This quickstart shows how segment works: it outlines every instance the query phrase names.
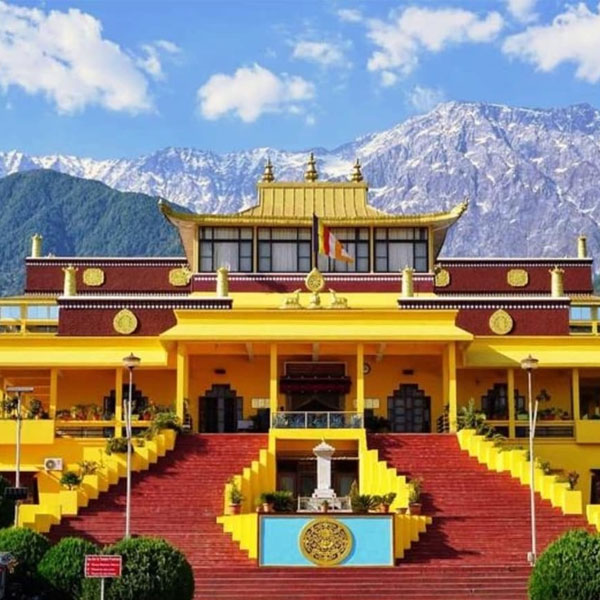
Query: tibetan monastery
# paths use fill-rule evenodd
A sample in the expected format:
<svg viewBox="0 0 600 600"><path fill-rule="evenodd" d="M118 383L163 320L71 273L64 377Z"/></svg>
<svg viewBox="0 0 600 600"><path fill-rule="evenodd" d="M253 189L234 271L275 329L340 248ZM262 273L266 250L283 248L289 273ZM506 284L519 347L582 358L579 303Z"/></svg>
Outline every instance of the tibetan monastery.
<svg viewBox="0 0 600 600"><path fill-rule="evenodd" d="M270 161L259 184L256 205L235 214L188 214L161 202L163 217L178 230L185 256L169 258L59 257L43 254L41 234L33 237L23 296L0 299L0 471L16 490L18 523L51 536L82 535L104 545L122 536L125 460L122 445L128 408L132 411L133 455L133 533L164 536L184 551L194 568L198 598L220 597L213 590L230 588L232 597L265 598L275 572L311 597L330 581L344 598L361 582L380 592L366 597L385 598L383 585L408 599L437 580L459 599L477 587L477 569L486 569L497 591L510 584L524 591L529 570L529 489L533 473L537 518L536 542L539 551L569 527L600 527L600 351L598 299L592 290L593 265L584 236L575 241L572 258L442 258L446 233L468 208L461 198L450 211L426 214L393 214L371 207L358 160L347 182L320 181L312 155L302 182L277 181ZM326 228L352 260L339 260L314 250L316 232ZM168 408L177 415L182 431L151 427ZM534 466L529 463L530 407L537 407ZM81 484L70 490L60 482L69 470L81 474ZM327 567L308 579L296 567ZM122 363L132 352L140 363ZM337 572L333 568L370 567Z"/></svg>

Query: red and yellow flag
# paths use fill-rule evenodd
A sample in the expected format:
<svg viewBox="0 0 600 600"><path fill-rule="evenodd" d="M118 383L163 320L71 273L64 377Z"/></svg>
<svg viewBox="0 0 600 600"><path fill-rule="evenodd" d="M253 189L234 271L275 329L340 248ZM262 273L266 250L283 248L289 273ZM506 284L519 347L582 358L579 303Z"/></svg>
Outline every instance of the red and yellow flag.
<svg viewBox="0 0 600 600"><path fill-rule="evenodd" d="M330 228L322 224L317 216L313 214L313 242L315 255L321 254L337 260L350 263L355 261L347 252L342 244L333 234Z"/></svg>

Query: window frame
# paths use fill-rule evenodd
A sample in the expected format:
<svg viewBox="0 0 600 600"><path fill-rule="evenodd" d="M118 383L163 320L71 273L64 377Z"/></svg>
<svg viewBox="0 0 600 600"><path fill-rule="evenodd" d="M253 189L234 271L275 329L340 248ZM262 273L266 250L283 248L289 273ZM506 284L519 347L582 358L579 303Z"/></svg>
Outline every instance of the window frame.
<svg viewBox="0 0 600 600"><path fill-rule="evenodd" d="M198 273L213 273L220 267L215 265L215 244L222 243L237 243L237 251L238 269L231 269L231 272L238 273L251 273L254 271L255 235L254 228L250 227L234 226L208 226L198 228ZM214 232L217 229L237 230L237 238L223 239L215 238ZM203 244L210 244L210 255L211 269L203 269L202 265L203 255L202 250ZM250 256L242 256L242 248L243 244L249 244L250 250ZM249 257L250 263L248 269L241 269L242 259L247 260ZM242 230L248 230L250 233L250 237L242 237ZM205 232L210 229L211 231L211 238L204 238Z"/></svg>
<svg viewBox="0 0 600 600"><path fill-rule="evenodd" d="M312 232L310 227L257 227L256 234L257 272L264 273L303 273L308 272L313 268L312 245ZM296 270L284 270L286 271L273 270L273 246L279 244L288 244L296 242L298 249L296 253ZM273 239L272 232L278 229L294 230L296 234L296 239ZM300 264L302 260L306 260L306 256L300 256L299 248L301 244L308 244L309 255L308 258L308 269L300 268ZM261 245L265 244L269 247L269 253L268 257L261 257ZM261 260L268 260L269 264L269 269L261 269ZM300 238L300 231L308 231L309 237L305 239ZM268 232L269 238L261 238L262 232Z"/></svg>
<svg viewBox="0 0 600 600"><path fill-rule="evenodd" d="M317 258L317 267L324 273L367 273L371 272L371 228L364 226L357 226L355 227L332 227L331 232L340 242L347 251L348 247L347 244L354 244L355 253L353 265L358 266L358 259L365 259L365 257L358 257L358 249L359 245L366 247L366 268L359 271L357 267L353 270L339 268L337 270L335 266L340 266L348 264L330 257L319 255ZM349 238L340 234L340 230L353 230L355 237ZM327 268L322 270L319 264L321 259L327 260ZM366 238L360 238L361 230L366 232Z"/></svg>
<svg viewBox="0 0 600 600"><path fill-rule="evenodd" d="M415 269L416 272L425 273L429 271L429 231L427 227L373 227L373 266L374 272L386 273L395 272L399 272L390 270L390 246L401 245L412 247L412 265L408 265ZM410 230L414 233L412 239L390 239L390 232L395 230ZM386 245L386 250L385 257L378 257L377 247L382 243ZM416 249L417 245L424 245L425 249L425 256L416 257ZM421 270L416 268L417 259L425 261L425 269ZM386 268L382 269L378 268L378 260L381 260L385 258ZM385 238L378 237L378 232L385 232ZM421 236L425 237L416 237L417 233Z"/></svg>

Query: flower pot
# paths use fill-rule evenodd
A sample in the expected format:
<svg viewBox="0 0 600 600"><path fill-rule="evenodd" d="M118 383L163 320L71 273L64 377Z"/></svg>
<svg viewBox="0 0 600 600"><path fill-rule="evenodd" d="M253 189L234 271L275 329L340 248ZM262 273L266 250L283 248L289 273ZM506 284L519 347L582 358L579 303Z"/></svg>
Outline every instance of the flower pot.
<svg viewBox="0 0 600 600"><path fill-rule="evenodd" d="M406 514L408 510L408 508L406 507L402 507L398 508L398 513L402 515Z"/></svg>
<svg viewBox="0 0 600 600"><path fill-rule="evenodd" d="M382 513L389 513L390 505L388 504L383 503L380 508Z"/></svg>
<svg viewBox="0 0 600 600"><path fill-rule="evenodd" d="M274 505L271 503L263 503L262 506L262 512L265 513L270 513L274 512Z"/></svg>
<svg viewBox="0 0 600 600"><path fill-rule="evenodd" d="M327 513L329 510L329 506L325 504L321 504L319 508L320 508L320 512L325 513Z"/></svg>
<svg viewBox="0 0 600 600"><path fill-rule="evenodd" d="M422 506L421 503L415 503L409 505L409 514L414 515L420 515Z"/></svg>
<svg viewBox="0 0 600 600"><path fill-rule="evenodd" d="M230 514L235 515L236 515L241 513L241 504L230 504L229 506L230 510Z"/></svg>

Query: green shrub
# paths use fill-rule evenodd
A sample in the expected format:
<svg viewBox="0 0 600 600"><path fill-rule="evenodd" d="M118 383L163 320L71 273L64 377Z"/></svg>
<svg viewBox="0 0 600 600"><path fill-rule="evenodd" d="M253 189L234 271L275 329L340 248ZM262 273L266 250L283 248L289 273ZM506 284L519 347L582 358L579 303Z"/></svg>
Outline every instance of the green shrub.
<svg viewBox="0 0 600 600"><path fill-rule="evenodd" d="M281 490L273 492L273 502L274 508L276 512L292 512L294 509L294 500L293 493L290 491Z"/></svg>
<svg viewBox="0 0 600 600"><path fill-rule="evenodd" d="M372 495L364 494L363 495L359 494L351 498L351 502L352 512L362 514L367 513L371 510L377 509L381 503L381 497Z"/></svg>
<svg viewBox="0 0 600 600"><path fill-rule="evenodd" d="M74 471L67 471L62 474L60 481L60 484L65 487L69 490L73 490L79 487L82 482L82 478L79 474Z"/></svg>
<svg viewBox="0 0 600 600"><path fill-rule="evenodd" d="M160 431L166 429L172 429L178 432L181 432L181 420L173 410L167 410L169 411L159 412L154 416L153 422L153 426L156 431Z"/></svg>
<svg viewBox="0 0 600 600"><path fill-rule="evenodd" d="M7 527L14 523L14 502L4 498L4 490L11 485L9 481L0 475L0 528Z"/></svg>
<svg viewBox="0 0 600 600"><path fill-rule="evenodd" d="M105 454L110 455L114 453L127 453L127 448L128 444L127 442L127 438L121 437L113 437L106 440Z"/></svg>
<svg viewBox="0 0 600 600"><path fill-rule="evenodd" d="M19 588L25 591L34 592L39 591L39 579L37 575L37 566L50 547L50 542L46 537L29 529L11 527L0 530L0 552L8 552L18 561L14 572L10 577L11 588Z"/></svg>
<svg viewBox="0 0 600 600"><path fill-rule="evenodd" d="M62 539L47 551L38 566L38 575L46 584L49 589L55 594L57 599L64 600L80 600L84 569L85 555L98 553L98 548L91 542L80 538L68 537Z"/></svg>
<svg viewBox="0 0 600 600"><path fill-rule="evenodd" d="M566 533L547 548L538 559L529 581L529 596L531 600L598 600L600 596L600 534L590 534L583 530L573 530Z"/></svg>
<svg viewBox="0 0 600 600"><path fill-rule="evenodd" d="M139 537L121 541L104 549L103 554L123 555L123 577L106 580L106 600L192 600L194 593L194 581L191 567L182 553L164 540L156 538ZM97 600L99 596L99 581L87 579L83 584L82 600Z"/></svg>

